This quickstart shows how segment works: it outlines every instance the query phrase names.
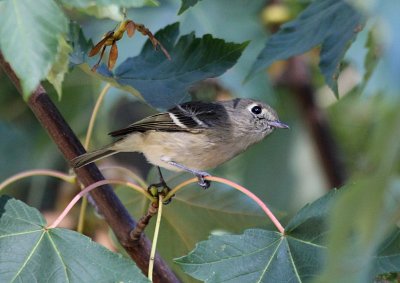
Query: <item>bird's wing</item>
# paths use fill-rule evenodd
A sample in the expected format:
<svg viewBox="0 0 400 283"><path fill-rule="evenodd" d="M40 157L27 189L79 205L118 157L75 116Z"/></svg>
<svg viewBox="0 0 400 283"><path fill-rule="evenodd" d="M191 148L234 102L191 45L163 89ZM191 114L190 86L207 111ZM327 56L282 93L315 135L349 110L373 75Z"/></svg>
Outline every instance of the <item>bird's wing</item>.
<svg viewBox="0 0 400 283"><path fill-rule="evenodd" d="M193 102L189 102L177 106L171 109L167 112L157 114L150 116L132 124L125 128L111 132L108 134L114 137L124 136L133 132L145 132L149 130L175 132L195 132L198 130L208 128L217 120L226 119L226 113L224 109L221 105L213 103Z"/></svg>

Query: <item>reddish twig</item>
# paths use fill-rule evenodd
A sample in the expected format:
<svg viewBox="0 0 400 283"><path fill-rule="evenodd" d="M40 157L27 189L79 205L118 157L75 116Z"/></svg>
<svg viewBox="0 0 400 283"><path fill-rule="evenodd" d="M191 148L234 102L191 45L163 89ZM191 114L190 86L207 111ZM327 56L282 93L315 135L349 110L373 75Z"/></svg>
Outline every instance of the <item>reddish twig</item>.
<svg viewBox="0 0 400 283"><path fill-rule="evenodd" d="M267 216L273 223L280 233L284 234L284 228L279 221L265 203L260 200L256 195L249 190L229 180L223 178L212 176L208 176L204 179L211 181L222 183L227 185L245 194L250 198L255 201L260 208L264 211ZM164 201L167 201L180 190L184 187L190 184L199 182L197 178L192 178L181 183L171 190L164 199Z"/></svg>
<svg viewBox="0 0 400 283"><path fill-rule="evenodd" d="M149 195L139 187L132 183L126 181L116 180L111 180L107 179L109 180L103 180L96 182L81 190L70 202L64 210L59 216L52 224L47 227L48 229L55 228L59 225L59 224L65 217L77 202L84 196L94 189L103 185L110 184L115 184L124 185L132 188L139 192L143 193L146 197L152 197ZM137 228L140 222L136 225ZM138 240L139 238L135 239Z"/></svg>

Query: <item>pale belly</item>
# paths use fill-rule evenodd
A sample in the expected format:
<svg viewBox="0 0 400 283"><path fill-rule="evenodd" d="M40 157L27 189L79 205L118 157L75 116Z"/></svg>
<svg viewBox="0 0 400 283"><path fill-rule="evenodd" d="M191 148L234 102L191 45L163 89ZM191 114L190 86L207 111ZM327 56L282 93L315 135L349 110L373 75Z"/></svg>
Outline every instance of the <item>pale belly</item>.
<svg viewBox="0 0 400 283"><path fill-rule="evenodd" d="M238 146L236 143L244 142L240 139L234 139L223 142L219 141L219 137L215 136L211 139L200 138L197 134L190 133L162 132L149 131L144 134L139 133L128 136L119 142L115 143L113 149L123 152L142 152L147 159L151 164L165 168L172 171L181 171L181 169L169 164L168 161L172 161L181 164L188 168L196 170L205 170L214 168L234 157L248 147ZM243 150L234 150L240 148Z"/></svg>

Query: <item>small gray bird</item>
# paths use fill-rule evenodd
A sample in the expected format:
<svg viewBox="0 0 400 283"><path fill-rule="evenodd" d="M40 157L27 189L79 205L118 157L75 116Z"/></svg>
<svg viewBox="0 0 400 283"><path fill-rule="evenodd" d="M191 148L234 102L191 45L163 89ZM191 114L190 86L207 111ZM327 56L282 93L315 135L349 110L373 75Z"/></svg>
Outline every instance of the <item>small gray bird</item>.
<svg viewBox="0 0 400 283"><path fill-rule="evenodd" d="M120 137L114 142L104 147L74 158L71 162L72 168L79 168L102 158L121 152L142 152L151 164L175 171L186 171L192 173L198 177L200 186L207 188L210 184L203 178L210 175L202 170L213 168L231 159L247 149L251 145L260 141L276 128L289 128L286 124L280 122L276 113L271 107L264 103L250 99L239 99L207 103L203 102L189 102L178 105L166 112L153 115L143 119L124 128L110 133L112 137Z"/></svg>

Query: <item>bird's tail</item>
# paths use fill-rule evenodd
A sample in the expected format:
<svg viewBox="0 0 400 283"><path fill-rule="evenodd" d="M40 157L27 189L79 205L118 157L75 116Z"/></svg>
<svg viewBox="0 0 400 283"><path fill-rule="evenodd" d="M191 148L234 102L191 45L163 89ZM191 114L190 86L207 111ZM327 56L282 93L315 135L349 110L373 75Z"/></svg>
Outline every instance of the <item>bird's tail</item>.
<svg viewBox="0 0 400 283"><path fill-rule="evenodd" d="M118 151L110 149L108 146L103 148L86 153L79 156L71 160L71 166L74 168L79 168L98 160L103 158L114 154L118 152Z"/></svg>

